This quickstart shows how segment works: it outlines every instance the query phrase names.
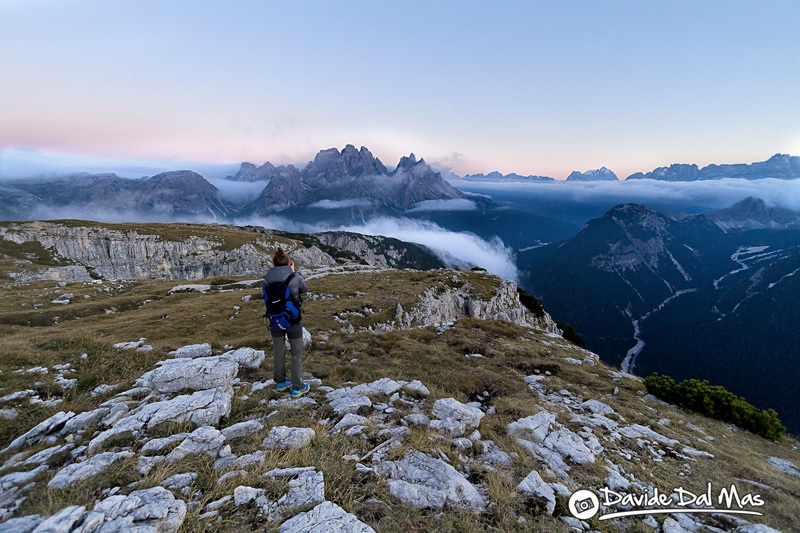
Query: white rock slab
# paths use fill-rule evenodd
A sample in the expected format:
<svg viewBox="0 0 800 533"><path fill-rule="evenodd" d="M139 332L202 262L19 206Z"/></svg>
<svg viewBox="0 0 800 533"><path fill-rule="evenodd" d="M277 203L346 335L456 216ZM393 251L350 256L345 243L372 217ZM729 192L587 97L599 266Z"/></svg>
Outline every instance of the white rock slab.
<svg viewBox="0 0 800 533"><path fill-rule="evenodd" d="M214 357L204 357L193 359L173 359L159 362L157 368L142 375L136 382L136 386L148 387L163 393L171 393L187 389L194 390L203 390L229 386L238 373L239 365L232 360L221 356Z"/></svg>
<svg viewBox="0 0 800 533"><path fill-rule="evenodd" d="M552 488L543 480L537 471L533 470L530 474L523 479L516 489L518 493L529 495L543 502L547 510L547 514L552 515L555 509L556 504L555 493Z"/></svg>
<svg viewBox="0 0 800 533"><path fill-rule="evenodd" d="M118 460L133 456L133 452L126 451L117 453L111 452L104 452L89 458L80 463L74 463L66 466L59 471L50 481L47 486L51 488L62 489L66 489L82 481L100 473Z"/></svg>
<svg viewBox="0 0 800 533"><path fill-rule="evenodd" d="M212 356L212 348L210 344L206 343L195 344L182 347L169 353L171 355L175 358L190 358L207 357Z"/></svg>
<svg viewBox="0 0 800 533"><path fill-rule="evenodd" d="M312 428L302 428L282 426L277 426L270 429L269 436L263 441L263 447L271 449L298 449L307 446L315 438L316 434Z"/></svg>
<svg viewBox="0 0 800 533"><path fill-rule="evenodd" d="M265 358L265 352L262 350L258 350L248 347L244 347L238 349L226 352L221 357L226 358L238 364L240 368L258 369L264 360Z"/></svg>
<svg viewBox="0 0 800 533"><path fill-rule="evenodd" d="M403 459L394 462L388 461L378 464L375 468L376 472L387 479L387 488L392 495L409 505L422 508L440 509L447 505L470 509L479 513L486 509L486 501L476 487L450 465L441 460L432 458L413 449L407 452Z"/></svg>
<svg viewBox="0 0 800 533"><path fill-rule="evenodd" d="M299 514L283 523L279 529L279 533L375 533L374 529L360 521L355 515L346 512L339 506L329 501L325 501L307 512Z"/></svg>

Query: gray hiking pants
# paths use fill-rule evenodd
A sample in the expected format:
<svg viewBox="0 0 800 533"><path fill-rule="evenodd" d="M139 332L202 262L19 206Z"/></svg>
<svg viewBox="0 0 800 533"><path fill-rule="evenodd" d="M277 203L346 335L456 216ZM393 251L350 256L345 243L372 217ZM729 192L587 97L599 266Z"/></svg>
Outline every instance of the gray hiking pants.
<svg viewBox="0 0 800 533"><path fill-rule="evenodd" d="M290 346L291 356L291 374L292 388L298 390L303 387L302 376L303 354L302 324L297 324L285 331L275 328L270 328L272 337L274 360L274 379L277 384L286 381L286 355L285 338L288 337ZM297 337L297 331L292 331L296 329L300 331Z"/></svg>

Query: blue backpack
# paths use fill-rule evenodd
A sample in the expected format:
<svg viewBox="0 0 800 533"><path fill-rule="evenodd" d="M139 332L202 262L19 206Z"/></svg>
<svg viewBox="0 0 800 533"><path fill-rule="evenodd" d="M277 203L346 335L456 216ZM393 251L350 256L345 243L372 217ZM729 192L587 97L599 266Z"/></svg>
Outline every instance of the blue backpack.
<svg viewBox="0 0 800 533"><path fill-rule="evenodd" d="M289 282L297 274L293 273L282 282L274 282L262 285L262 292L266 309L265 317L269 319L271 325L283 330L285 330L300 322L302 311L301 302L292 295L289 286Z"/></svg>

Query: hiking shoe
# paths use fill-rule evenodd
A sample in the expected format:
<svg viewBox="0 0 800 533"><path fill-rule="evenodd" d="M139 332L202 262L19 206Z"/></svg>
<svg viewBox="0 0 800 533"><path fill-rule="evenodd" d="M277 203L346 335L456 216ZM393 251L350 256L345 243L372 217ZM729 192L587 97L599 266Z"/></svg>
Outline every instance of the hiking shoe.
<svg viewBox="0 0 800 533"><path fill-rule="evenodd" d="M291 394L292 398L298 398L304 395L309 392L310 388L309 384L305 383L304 383L301 389L292 389Z"/></svg>
<svg viewBox="0 0 800 533"><path fill-rule="evenodd" d="M282 392L287 390L291 388L293 382L289 381L285 381L276 384L276 389L278 392Z"/></svg>

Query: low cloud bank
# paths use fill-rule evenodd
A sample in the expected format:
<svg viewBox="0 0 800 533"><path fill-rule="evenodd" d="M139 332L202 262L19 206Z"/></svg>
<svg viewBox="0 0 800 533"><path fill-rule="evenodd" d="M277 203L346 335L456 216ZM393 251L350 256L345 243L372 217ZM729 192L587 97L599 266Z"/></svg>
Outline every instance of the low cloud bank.
<svg viewBox="0 0 800 533"><path fill-rule="evenodd" d="M228 180L220 178L205 178L218 189L220 198L237 205L241 205L249 203L256 199L266 186L267 182L263 181L249 182L240 182Z"/></svg>
<svg viewBox="0 0 800 533"><path fill-rule="evenodd" d="M372 201L365 198L355 198L357 199L337 200L329 200L327 199L318 201L308 205L309 208L330 209L337 209L355 207L368 207L372 205Z"/></svg>
<svg viewBox="0 0 800 533"><path fill-rule="evenodd" d="M254 225L286 231L304 233L316 233L326 231L346 231L356 233L389 237L426 246L430 249L449 266L456 268L469 268L473 266L479 266L505 279L519 281L520 277L513 249L509 247L498 237L487 240L468 232L457 232L448 230L432 222L398 218L383 217L374 219L362 224L333 225L304 223L291 220L278 215L236 221L236 225Z"/></svg>
<svg viewBox="0 0 800 533"><path fill-rule="evenodd" d="M635 203L644 204L650 209L692 214L727 207L749 196L761 198L768 204L800 212L800 180L782 180L769 178L758 180L728 179L688 182L669 182L653 180L636 180L612 182L561 182L537 184L468 182L452 180L452 184L462 190L491 196L495 201L524 211L578 223L601 216L613 206L623 203Z"/></svg>
<svg viewBox="0 0 800 533"><path fill-rule="evenodd" d="M152 176L162 172L178 170L192 170L207 178L222 178L236 173L241 164L219 164L167 159L125 158L102 157L65 154L25 148L12 148L0 150L0 178L18 179L23 178L48 177L78 173L96 174L101 173L113 173L124 178L140 178L144 176Z"/></svg>
<svg viewBox="0 0 800 533"><path fill-rule="evenodd" d="M472 211L477 210L477 205L472 201L465 199L451 199L447 200L427 200L414 204L404 212L411 213L418 212L441 211Z"/></svg>

